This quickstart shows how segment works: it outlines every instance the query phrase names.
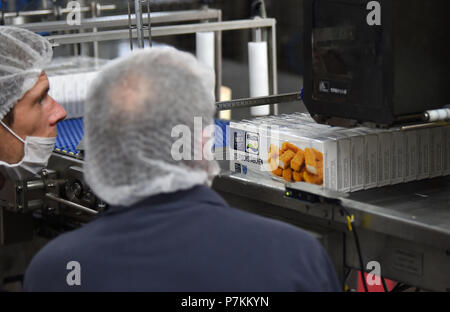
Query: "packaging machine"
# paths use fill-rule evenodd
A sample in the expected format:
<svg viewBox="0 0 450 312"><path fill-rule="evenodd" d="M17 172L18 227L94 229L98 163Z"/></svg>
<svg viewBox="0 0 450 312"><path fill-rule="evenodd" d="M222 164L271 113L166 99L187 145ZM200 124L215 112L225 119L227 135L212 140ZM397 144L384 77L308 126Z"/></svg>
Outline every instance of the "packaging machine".
<svg viewBox="0 0 450 312"><path fill-rule="evenodd" d="M380 262L382 276L422 289L450 292L450 177L444 177L389 186L347 194L327 190L320 186L303 183L283 183L279 181L258 181L239 176L231 172L228 161L221 161L222 173L215 181L213 187L234 207L288 222L312 232L323 243L334 263L339 276L344 284L350 269L367 271L366 264L372 261ZM204 31L215 32L217 86L221 86L221 32L243 29L266 30L269 47L270 96L229 101L216 103L219 110L266 105L271 105L276 113L276 106L288 102L305 102L316 119L323 123L353 125L368 122L375 127L393 123L393 106L386 102L388 112L377 120L373 120L373 110L347 110L332 111L342 100L341 96L335 101L328 96L325 102L313 105L318 99L313 90L313 61L309 65L309 78L305 76L305 93L278 94L277 81L276 20L268 18L260 18L236 21L222 21L222 11L205 8L200 10L177 12L154 12L137 17L129 15L87 18L80 26L71 26L59 21L24 24L20 26L38 32L51 30L56 31L85 30L79 33L49 35L48 40L55 46L123 39L150 38L188 34ZM83 149L79 144L83 135L82 119L73 119L60 124L58 131L58 144L47 168L39 179L15 183L7 182L0 191L0 245L8 245L31 239L37 230L49 237L80 226L106 209L106 205L95 197L83 180ZM336 25L325 25L327 29L314 30L312 22L321 20L312 18L313 12L306 10L304 19L311 22L310 32L305 35L305 41L314 43L313 36L322 36L320 49L334 49L333 36L341 36L342 32L326 31L331 26L341 28L350 23L348 19L336 20ZM397 120L400 127L436 127L426 120L427 112L450 103L443 91L439 104L423 105L419 109L404 113L416 119ZM439 86L449 84L448 61L443 60ZM304 53L312 60L315 56L310 43ZM362 65L354 59L354 65L356 80ZM376 51L379 38L375 36L369 51ZM389 72L394 71L388 62L384 64ZM347 80L353 77L351 71L344 75ZM354 236L358 232L359 244L355 243ZM313 2L317 5L326 5L321 1ZM351 89L359 95L363 90ZM432 90L430 85L422 90ZM334 108L327 112L327 105ZM228 147L223 146L224 156ZM311 10L314 4L308 2ZM176 25L167 25L171 23L183 23Z"/></svg>

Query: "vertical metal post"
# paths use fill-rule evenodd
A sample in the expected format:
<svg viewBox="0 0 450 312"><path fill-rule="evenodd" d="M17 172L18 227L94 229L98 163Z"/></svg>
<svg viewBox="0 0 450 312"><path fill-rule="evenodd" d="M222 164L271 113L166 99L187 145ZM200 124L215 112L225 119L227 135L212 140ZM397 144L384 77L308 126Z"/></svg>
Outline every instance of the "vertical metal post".
<svg viewBox="0 0 450 312"><path fill-rule="evenodd" d="M80 46L80 55L85 56L89 56L90 54L90 44L86 43L81 43ZM80 5L81 7L85 7L86 3L86 1L84 0L79 0ZM82 20L85 18L85 13L81 12L83 13L80 13L80 16ZM81 29L80 28L79 33L83 33L86 32L85 30Z"/></svg>
<svg viewBox="0 0 450 312"><path fill-rule="evenodd" d="M150 4L151 4L150 0L147 1L148 18L148 22L147 26L148 30L148 36L149 46L152 47L152 42L151 25L151 11Z"/></svg>
<svg viewBox="0 0 450 312"><path fill-rule="evenodd" d="M91 4L92 18L96 18L98 11L97 13L98 6L99 4L95 1L94 0ZM94 41L93 44L93 54L96 59L98 59L99 55L99 48L98 41ZM94 34L95 33L96 33L98 29L95 26L93 29Z"/></svg>
<svg viewBox="0 0 450 312"><path fill-rule="evenodd" d="M142 9L142 5L141 0L135 0L135 8L136 26L137 30L138 46L141 49L145 48L144 47L144 35L143 22Z"/></svg>
<svg viewBox="0 0 450 312"><path fill-rule="evenodd" d="M219 31L215 32L215 61L216 83L216 101L221 101L220 97L221 97L222 75L222 31ZM222 22L222 12L220 11L218 15L218 22Z"/></svg>
<svg viewBox="0 0 450 312"><path fill-rule="evenodd" d="M133 37L132 33L131 12L131 6L130 4L131 0L128 0L128 14L129 30L129 34L130 46L131 52L133 49Z"/></svg>
<svg viewBox="0 0 450 312"><path fill-rule="evenodd" d="M278 87L277 64L277 51L276 28L276 22L274 21L272 26L269 28L269 32L268 41L270 57L269 68L269 79L271 76L271 85L272 87L271 94L278 94ZM273 104L273 114L278 116L278 104Z"/></svg>

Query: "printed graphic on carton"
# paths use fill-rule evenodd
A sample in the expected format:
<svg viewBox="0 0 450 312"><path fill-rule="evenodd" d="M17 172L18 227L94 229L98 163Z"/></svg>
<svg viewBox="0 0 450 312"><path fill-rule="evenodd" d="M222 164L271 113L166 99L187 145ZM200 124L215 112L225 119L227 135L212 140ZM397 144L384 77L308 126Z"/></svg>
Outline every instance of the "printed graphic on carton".
<svg viewBox="0 0 450 312"><path fill-rule="evenodd" d="M313 148L306 148L303 150L293 144L288 142L284 142L281 149L277 146L273 144L269 147L268 163L274 176L282 178L288 182L304 182L319 185L323 185L323 154L319 151Z"/></svg>

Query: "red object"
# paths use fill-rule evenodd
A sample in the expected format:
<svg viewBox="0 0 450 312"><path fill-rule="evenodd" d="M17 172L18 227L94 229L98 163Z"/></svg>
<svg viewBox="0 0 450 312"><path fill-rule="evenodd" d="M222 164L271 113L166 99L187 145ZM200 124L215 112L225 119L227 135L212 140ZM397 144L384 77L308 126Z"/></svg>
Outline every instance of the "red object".
<svg viewBox="0 0 450 312"><path fill-rule="evenodd" d="M368 281L375 281L375 277L371 274L365 273L366 282L368 290L368 292L385 292L385 291L381 282L380 283L379 285L369 285ZM365 292L361 277L362 277L360 271L358 271L358 286L357 291L360 292ZM389 291L393 289L396 284L396 282L390 280L385 278L386 285Z"/></svg>

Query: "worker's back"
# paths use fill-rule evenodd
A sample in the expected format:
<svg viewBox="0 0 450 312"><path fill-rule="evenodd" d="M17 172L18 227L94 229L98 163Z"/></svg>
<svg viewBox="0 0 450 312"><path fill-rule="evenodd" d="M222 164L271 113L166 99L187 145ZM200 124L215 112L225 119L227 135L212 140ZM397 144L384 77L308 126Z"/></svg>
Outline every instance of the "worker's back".
<svg viewBox="0 0 450 312"><path fill-rule="evenodd" d="M25 276L24 289L30 291L340 291L339 285L333 268L326 253L315 238L290 225L257 216L231 208L212 190L204 186L198 186L190 190L152 197L132 207L112 207L109 212L82 228L62 235L47 245L33 260ZM80 273L80 285L68 286L77 281L74 275ZM72 261L79 262L79 268L67 264Z"/></svg>

